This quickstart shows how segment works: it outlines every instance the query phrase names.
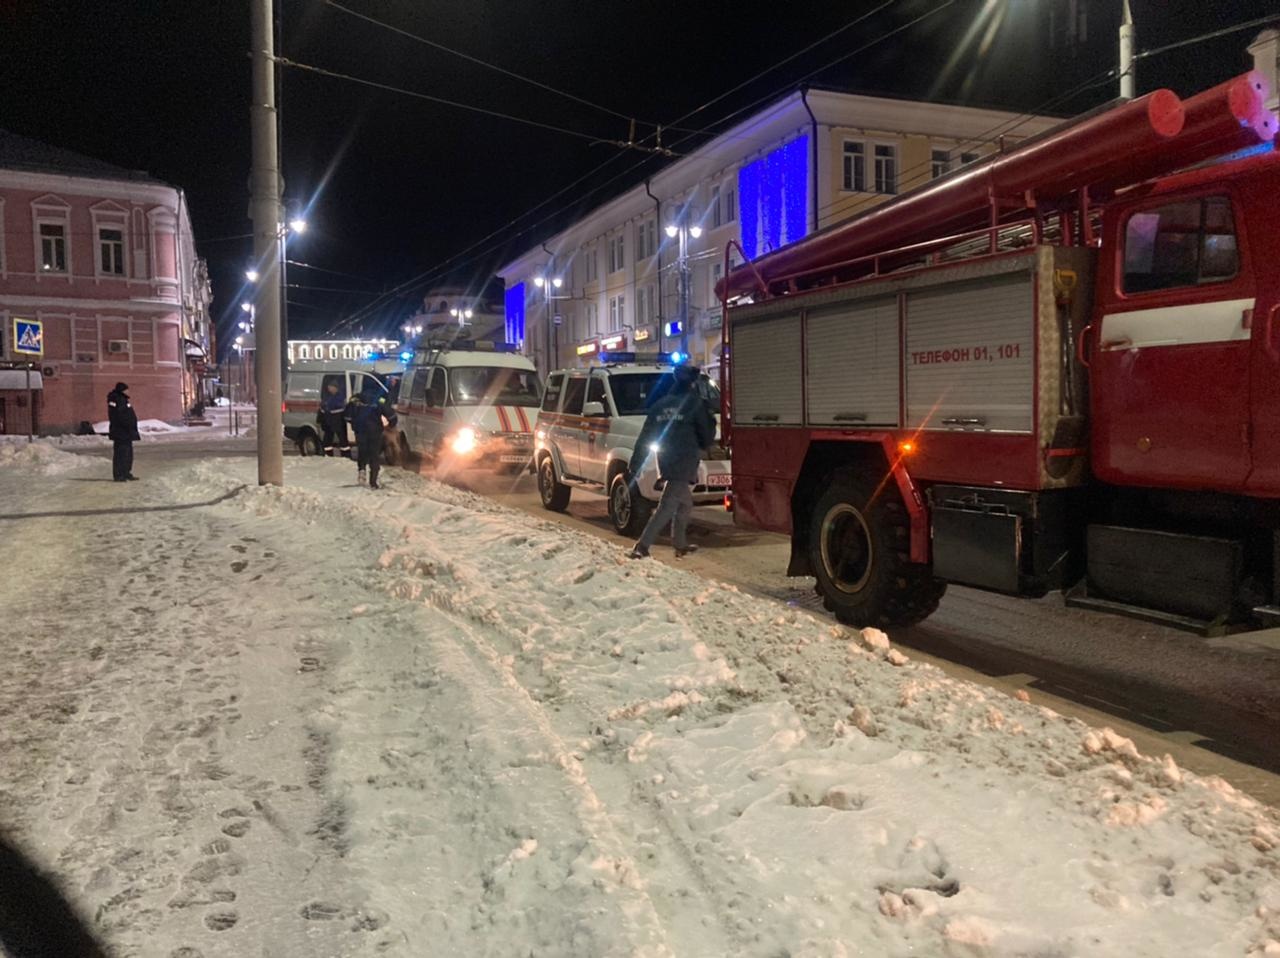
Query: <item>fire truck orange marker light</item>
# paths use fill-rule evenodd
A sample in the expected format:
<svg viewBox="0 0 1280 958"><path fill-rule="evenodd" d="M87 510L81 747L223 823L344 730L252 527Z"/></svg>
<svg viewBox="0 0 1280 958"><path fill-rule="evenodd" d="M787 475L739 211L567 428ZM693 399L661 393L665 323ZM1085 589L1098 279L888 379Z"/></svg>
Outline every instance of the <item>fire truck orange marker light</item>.
<svg viewBox="0 0 1280 958"><path fill-rule="evenodd" d="M916 445L914 441L908 440L903 440L898 443L898 450L904 456L913 454L916 450Z"/></svg>

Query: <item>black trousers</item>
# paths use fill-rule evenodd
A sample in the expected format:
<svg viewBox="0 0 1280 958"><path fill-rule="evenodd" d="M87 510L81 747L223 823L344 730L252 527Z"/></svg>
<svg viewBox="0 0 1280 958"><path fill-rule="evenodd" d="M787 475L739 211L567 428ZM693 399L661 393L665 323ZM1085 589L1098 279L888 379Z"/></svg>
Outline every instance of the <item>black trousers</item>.
<svg viewBox="0 0 1280 958"><path fill-rule="evenodd" d="M341 413L323 413L322 417L323 445L327 448L335 446L346 446L347 442L345 422Z"/></svg>
<svg viewBox="0 0 1280 958"><path fill-rule="evenodd" d="M129 440L115 440L113 444L113 479L118 480L126 479L132 473L133 457L133 443Z"/></svg>
<svg viewBox="0 0 1280 958"><path fill-rule="evenodd" d="M365 434L357 436L358 469L362 471L368 468L370 484L376 486L381 466L383 436L380 432L376 434Z"/></svg>

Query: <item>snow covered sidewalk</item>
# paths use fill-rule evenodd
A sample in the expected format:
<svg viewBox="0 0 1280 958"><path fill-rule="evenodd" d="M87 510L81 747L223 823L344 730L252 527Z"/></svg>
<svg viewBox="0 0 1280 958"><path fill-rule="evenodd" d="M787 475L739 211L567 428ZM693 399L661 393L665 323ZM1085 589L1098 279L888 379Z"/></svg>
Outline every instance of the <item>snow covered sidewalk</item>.
<svg viewBox="0 0 1280 958"><path fill-rule="evenodd" d="M656 563L629 562L620 548L405 473L391 472L386 493L354 488L349 462L291 460L284 490L253 487L253 462L222 460L170 469L160 481L126 485L84 483L58 451L0 461L3 514L144 508L156 511L0 521L7 541L30 543L0 558L10 667L0 678L0 827L10 828L57 874L122 955L815 956L1241 956L1280 953L1280 818L1220 781L1185 774L1168 759L1139 756L1129 741L911 662L878 633L859 634Z"/></svg>

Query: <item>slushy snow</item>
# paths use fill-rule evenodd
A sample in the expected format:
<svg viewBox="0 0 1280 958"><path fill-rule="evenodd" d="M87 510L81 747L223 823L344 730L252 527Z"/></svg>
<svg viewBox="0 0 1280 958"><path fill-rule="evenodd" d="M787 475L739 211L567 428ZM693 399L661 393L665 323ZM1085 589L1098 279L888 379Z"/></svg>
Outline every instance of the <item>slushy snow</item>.
<svg viewBox="0 0 1280 958"><path fill-rule="evenodd" d="M120 955L792 956L1126 956L1259 956L1280 950L1280 815L1219 780L1182 771L1168 756L1142 756L1129 740L911 661L883 632L850 630L659 563L627 561L622 542L605 542L395 470L381 494L355 487L349 462L290 460L284 488L255 487L252 461L222 460L171 468L159 482L92 487L98 500L163 508L86 522L72 515L10 524L33 537L29 550L5 550L5 621L23 623L8 639L9 668L0 675L1 820L52 870ZM49 471L48 453L0 457L0 490L9 512L75 511L85 490Z"/></svg>

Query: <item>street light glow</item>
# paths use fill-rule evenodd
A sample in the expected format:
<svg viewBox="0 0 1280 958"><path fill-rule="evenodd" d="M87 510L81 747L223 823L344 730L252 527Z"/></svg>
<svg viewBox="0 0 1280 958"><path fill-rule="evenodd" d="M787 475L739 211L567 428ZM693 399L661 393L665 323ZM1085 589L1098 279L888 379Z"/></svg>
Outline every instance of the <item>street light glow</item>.
<svg viewBox="0 0 1280 958"><path fill-rule="evenodd" d="M553 287L557 289L561 288L563 284L563 279L560 277L555 277L552 281Z"/></svg>
<svg viewBox="0 0 1280 958"><path fill-rule="evenodd" d="M534 280L535 286L541 288L544 286L545 280L543 276L537 276Z"/></svg>
<svg viewBox="0 0 1280 958"><path fill-rule="evenodd" d="M700 237L702 233L702 227L695 225L689 228L689 232L690 236L696 239Z"/></svg>
<svg viewBox="0 0 1280 958"><path fill-rule="evenodd" d="M296 218L290 221L289 226L292 231L298 234L302 234L306 232L308 223L303 218Z"/></svg>
<svg viewBox="0 0 1280 958"><path fill-rule="evenodd" d="M679 231L677 226L673 224L665 226L665 233L670 238L675 238L678 234Z"/></svg>
<svg viewBox="0 0 1280 958"><path fill-rule="evenodd" d="M259 272L255 269L248 269L245 273L246 278L250 283L255 283L259 280L260 276Z"/></svg>
<svg viewBox="0 0 1280 958"><path fill-rule="evenodd" d="M243 302L239 305L243 311L247 313L253 311L253 305L249 302Z"/></svg>

